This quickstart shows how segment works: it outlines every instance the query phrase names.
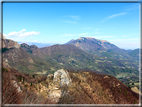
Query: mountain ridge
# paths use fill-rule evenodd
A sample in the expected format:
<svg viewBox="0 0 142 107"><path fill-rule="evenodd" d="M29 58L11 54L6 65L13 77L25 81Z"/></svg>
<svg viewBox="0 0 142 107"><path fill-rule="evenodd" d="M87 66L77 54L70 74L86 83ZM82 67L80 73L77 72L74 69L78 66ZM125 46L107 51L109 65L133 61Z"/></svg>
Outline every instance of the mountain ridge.
<svg viewBox="0 0 142 107"><path fill-rule="evenodd" d="M130 52L125 51L125 53L122 52L124 51L114 50L108 49L107 51L103 50L96 50L95 53L88 52L81 49L72 44L65 44L61 45L57 44L49 47L39 48L38 47L34 45L30 46L26 44L21 44L19 48L16 48L15 45L17 45L17 42L11 40L9 43L3 41L7 41L9 40L4 40L1 42L7 43L8 48L2 48L3 54L3 61L4 65L6 65L16 69L22 72L36 73L41 74L47 75L50 73L54 73L56 70L64 68L66 69L73 70L77 71L83 69L91 70L95 72L100 73L109 74L121 79L123 82L129 86L133 86L128 82L129 78L124 78L128 76L128 77L132 77L137 78L134 80L133 78L133 82L138 83L139 69L139 60L132 55L132 56L128 54ZM134 51L135 54L139 55L138 51ZM137 84L137 88L139 87Z"/></svg>

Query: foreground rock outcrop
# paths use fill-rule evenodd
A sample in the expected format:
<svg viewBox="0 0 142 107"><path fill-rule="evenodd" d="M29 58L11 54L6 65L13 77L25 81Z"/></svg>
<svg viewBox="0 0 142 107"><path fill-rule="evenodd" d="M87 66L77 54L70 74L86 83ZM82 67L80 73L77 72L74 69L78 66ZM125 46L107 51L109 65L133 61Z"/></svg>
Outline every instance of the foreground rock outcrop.
<svg viewBox="0 0 142 107"><path fill-rule="evenodd" d="M50 90L48 98L49 98L53 99L51 100L57 103L58 101L59 103L59 100L63 95L67 93L65 89L64 88L69 86L70 84L71 86L71 79L67 70L61 69L57 71L54 73L53 81L52 85L48 86L50 87Z"/></svg>
<svg viewBox="0 0 142 107"><path fill-rule="evenodd" d="M54 73L53 83L56 84L57 87L61 87L70 85L71 83L71 79L69 75L67 70L61 69L57 71Z"/></svg>

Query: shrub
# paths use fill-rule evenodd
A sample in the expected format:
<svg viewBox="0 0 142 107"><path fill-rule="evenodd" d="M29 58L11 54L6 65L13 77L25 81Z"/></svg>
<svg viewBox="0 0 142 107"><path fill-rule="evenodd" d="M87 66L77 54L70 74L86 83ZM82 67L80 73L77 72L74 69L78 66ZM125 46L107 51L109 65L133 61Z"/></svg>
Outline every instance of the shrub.
<svg viewBox="0 0 142 107"><path fill-rule="evenodd" d="M121 94L121 89L119 91Z"/></svg>
<svg viewBox="0 0 142 107"><path fill-rule="evenodd" d="M3 74L3 78L2 83L3 84L2 91L2 96L3 94L2 99L2 104L21 104L22 102L22 96L21 92L18 92L17 87L16 88L10 79L11 75L12 74L4 72Z"/></svg>
<svg viewBox="0 0 142 107"><path fill-rule="evenodd" d="M23 104L43 104L43 101L46 99L41 95L37 95L35 92L28 90L25 88L23 91Z"/></svg>

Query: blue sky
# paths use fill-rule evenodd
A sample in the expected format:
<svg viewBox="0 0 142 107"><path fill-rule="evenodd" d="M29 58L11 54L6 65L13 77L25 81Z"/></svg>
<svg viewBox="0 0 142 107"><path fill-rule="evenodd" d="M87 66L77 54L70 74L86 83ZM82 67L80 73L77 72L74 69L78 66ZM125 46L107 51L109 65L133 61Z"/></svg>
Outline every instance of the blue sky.
<svg viewBox="0 0 142 107"><path fill-rule="evenodd" d="M128 49L134 49L139 48L140 42L140 30L139 3L3 3L3 33L7 39L11 39L17 41L28 42L51 43L65 43L72 39L76 39L80 37L93 37L97 39L106 40L112 43L121 48Z"/></svg>

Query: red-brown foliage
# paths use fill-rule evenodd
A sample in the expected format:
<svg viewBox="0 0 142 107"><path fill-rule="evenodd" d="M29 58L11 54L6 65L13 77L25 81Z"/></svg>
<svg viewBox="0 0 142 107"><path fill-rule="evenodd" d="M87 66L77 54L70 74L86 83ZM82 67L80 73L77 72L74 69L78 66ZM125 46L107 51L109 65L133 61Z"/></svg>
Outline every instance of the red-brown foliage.
<svg viewBox="0 0 142 107"><path fill-rule="evenodd" d="M3 71L2 86L2 104L22 104L22 96L21 92L18 92L17 87L15 87L10 78L12 75L7 71L8 72L4 71Z"/></svg>

